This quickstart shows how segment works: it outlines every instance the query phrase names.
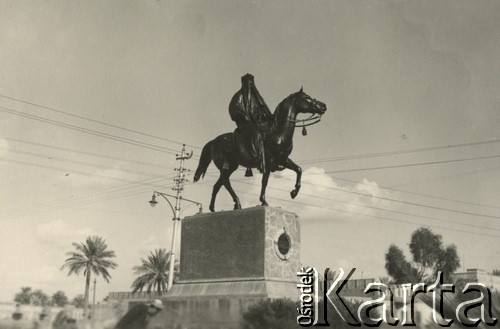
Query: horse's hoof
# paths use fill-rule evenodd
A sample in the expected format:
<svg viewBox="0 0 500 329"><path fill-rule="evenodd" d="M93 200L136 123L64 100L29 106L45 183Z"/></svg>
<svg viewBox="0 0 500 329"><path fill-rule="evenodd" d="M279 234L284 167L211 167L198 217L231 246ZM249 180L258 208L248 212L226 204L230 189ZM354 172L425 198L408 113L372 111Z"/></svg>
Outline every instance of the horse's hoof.
<svg viewBox="0 0 500 329"><path fill-rule="evenodd" d="M241 209L241 205L237 204L234 205L234 210L240 210Z"/></svg>
<svg viewBox="0 0 500 329"><path fill-rule="evenodd" d="M298 192L296 190L292 190L290 193L292 199L293 199L297 196Z"/></svg>
<svg viewBox="0 0 500 329"><path fill-rule="evenodd" d="M214 207L209 207L209 209L211 212L215 212Z"/></svg>
<svg viewBox="0 0 500 329"><path fill-rule="evenodd" d="M261 206L268 206L268 203L265 201L264 200L261 204Z"/></svg>

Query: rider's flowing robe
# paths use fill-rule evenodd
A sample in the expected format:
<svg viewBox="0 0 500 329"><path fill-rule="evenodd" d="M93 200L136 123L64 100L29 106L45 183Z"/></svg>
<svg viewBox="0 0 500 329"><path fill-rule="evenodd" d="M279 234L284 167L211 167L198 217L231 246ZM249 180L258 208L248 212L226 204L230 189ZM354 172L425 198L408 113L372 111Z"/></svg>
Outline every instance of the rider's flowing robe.
<svg viewBox="0 0 500 329"><path fill-rule="evenodd" d="M269 123L272 117L272 114L255 86L252 76L248 74L242 77L242 86L240 90L235 93L230 102L229 107L229 113L232 120L236 122L238 128L235 133L239 135L245 142L250 156L256 160L261 170L265 170L264 163L263 134L268 128Z"/></svg>

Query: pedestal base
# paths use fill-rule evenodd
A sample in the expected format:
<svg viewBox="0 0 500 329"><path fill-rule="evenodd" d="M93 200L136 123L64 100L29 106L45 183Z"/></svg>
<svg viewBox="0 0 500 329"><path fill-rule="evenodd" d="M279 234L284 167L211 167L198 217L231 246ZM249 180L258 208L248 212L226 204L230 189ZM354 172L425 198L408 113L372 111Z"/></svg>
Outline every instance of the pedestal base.
<svg viewBox="0 0 500 329"><path fill-rule="evenodd" d="M182 220L181 243L180 279L163 299L166 308L151 322L150 328L179 329L241 329L242 315L252 305L264 299L287 298L298 301L299 297L296 274L300 265L300 226L296 215L277 208L267 207L255 207L241 210L196 215Z"/></svg>

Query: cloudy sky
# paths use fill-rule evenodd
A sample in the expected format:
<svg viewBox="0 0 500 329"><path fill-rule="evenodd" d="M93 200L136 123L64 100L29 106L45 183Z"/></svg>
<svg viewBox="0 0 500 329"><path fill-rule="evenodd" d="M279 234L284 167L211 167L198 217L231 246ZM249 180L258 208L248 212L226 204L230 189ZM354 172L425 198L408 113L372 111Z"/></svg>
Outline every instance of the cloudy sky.
<svg viewBox="0 0 500 329"><path fill-rule="evenodd" d="M172 234L171 210L164 201L152 210L147 203L154 189L169 193L178 163L174 158L184 144L195 153L186 165L194 171L203 145L218 135L235 129L227 110L230 97L240 88L240 76L251 72L262 95L272 110L283 98L300 89L327 104L328 110L319 124L310 127L308 137L295 134L292 158L304 168L303 188L296 200L290 201L288 193L293 187L293 174L285 171L270 177L268 203L299 214L302 227L302 263L320 268L357 267L357 277L384 277L384 254L392 242L406 250L412 232L423 225L442 235L444 244L456 244L464 268L500 269L500 142L498 138L500 119L500 2L491 1L146 1L1 1L0 6L0 188L0 301L10 301L23 285L50 293L63 289L70 298L83 291L84 279L59 271L72 242L81 242L89 235L101 235L116 253L118 266L109 285L98 278L97 299L105 297L109 291L127 291L134 277L131 269L154 248L169 248ZM244 178L242 169L234 174L233 184L245 208L258 204L259 177ZM207 210L211 190L218 174L212 164L204 181L186 185L184 197L202 202ZM230 210L233 204L225 190L220 191L217 210ZM182 217L196 213L197 208L184 203Z"/></svg>

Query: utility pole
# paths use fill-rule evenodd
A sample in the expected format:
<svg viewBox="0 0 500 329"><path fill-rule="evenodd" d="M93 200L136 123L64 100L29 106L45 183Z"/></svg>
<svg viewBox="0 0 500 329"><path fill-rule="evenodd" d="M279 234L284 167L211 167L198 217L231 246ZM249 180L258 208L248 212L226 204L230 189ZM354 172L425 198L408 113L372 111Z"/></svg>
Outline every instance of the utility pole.
<svg viewBox="0 0 500 329"><path fill-rule="evenodd" d="M176 232L177 224L180 220L180 202L182 198L182 192L184 188L184 184L187 180L185 178L185 171L188 171L184 167L184 162L192 157L193 152L186 154L185 148L185 144L183 144L181 155L177 155L176 160L180 160L180 165L178 169L176 169L178 172L177 178L173 180L177 183L173 189L176 193L176 199L174 212L173 225L173 232L171 248L170 257L170 262L167 291L169 291L173 284L174 271L175 261L175 256L174 249L176 242Z"/></svg>
<svg viewBox="0 0 500 329"><path fill-rule="evenodd" d="M171 247L167 292L171 289L173 283L175 260L175 255L174 250L176 243L177 222L180 221L180 211L181 209L180 204L181 200L199 205L199 212L202 213L202 204L196 201L188 199L182 197L182 192L184 188L184 183L188 181L185 177L185 172L190 170L184 168L184 162L192 157L193 153L187 154L185 150L185 145L183 145L181 156L176 155L176 160L180 160L180 167L175 169L178 173L176 178L174 179L176 187L172 188L177 193L174 195L168 194L156 191L153 192L152 198L149 202L152 207L155 207L158 202L156 201L156 197L159 196L163 197L169 205L174 215L173 222L173 229ZM175 198L175 208L167 197Z"/></svg>

